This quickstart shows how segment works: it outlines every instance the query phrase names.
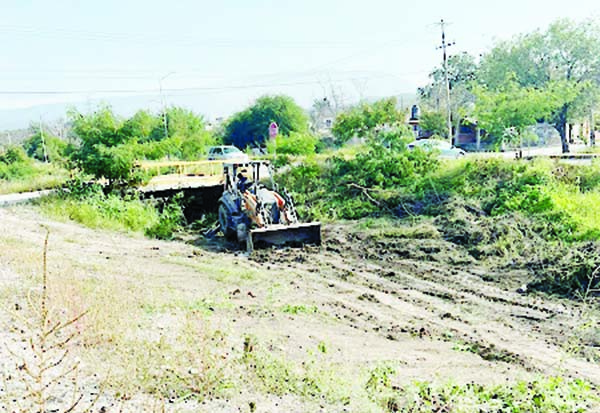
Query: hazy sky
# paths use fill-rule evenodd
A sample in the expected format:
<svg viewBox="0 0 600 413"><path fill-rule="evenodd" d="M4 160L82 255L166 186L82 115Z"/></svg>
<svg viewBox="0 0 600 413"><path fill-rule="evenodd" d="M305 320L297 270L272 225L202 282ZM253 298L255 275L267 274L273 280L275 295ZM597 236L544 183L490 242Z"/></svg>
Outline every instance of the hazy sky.
<svg viewBox="0 0 600 413"><path fill-rule="evenodd" d="M450 22L447 28L448 40L456 42L449 53L466 51L477 55L490 49L496 40L542 28L562 16L578 20L600 15L600 2L596 0L507 0L490 2L470 0L440 1L370 0L244 0L173 0L169 1L135 0L52 0L3 0L0 18L0 43L3 51L0 63L0 109L21 108L43 103L112 101L127 96L143 96L139 102L146 108L157 110L161 107L160 84L168 104L184 104L211 117L228 114L249 105L256 97L268 93L286 93L306 107L333 87L349 103L361 97L370 98L415 92L416 88L426 83L428 72L441 61L439 20Z"/></svg>

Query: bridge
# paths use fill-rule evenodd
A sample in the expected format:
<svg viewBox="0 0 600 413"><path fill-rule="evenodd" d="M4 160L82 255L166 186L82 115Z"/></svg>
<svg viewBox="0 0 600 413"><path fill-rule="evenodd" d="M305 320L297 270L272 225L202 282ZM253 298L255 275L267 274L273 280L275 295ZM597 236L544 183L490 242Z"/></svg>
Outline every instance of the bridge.
<svg viewBox="0 0 600 413"><path fill-rule="evenodd" d="M157 192L169 190L210 187L218 186L223 184L223 161L141 161L136 164L137 169L147 172L152 172L154 175L151 180L145 185L139 188L141 192Z"/></svg>
<svg viewBox="0 0 600 413"><path fill-rule="evenodd" d="M135 166L140 170L155 174L150 181L139 189L143 196L149 198L169 199L179 193L183 193L184 199L184 214L189 223L201 218L206 212L216 212L218 208L218 201L223 191L223 161L140 161Z"/></svg>

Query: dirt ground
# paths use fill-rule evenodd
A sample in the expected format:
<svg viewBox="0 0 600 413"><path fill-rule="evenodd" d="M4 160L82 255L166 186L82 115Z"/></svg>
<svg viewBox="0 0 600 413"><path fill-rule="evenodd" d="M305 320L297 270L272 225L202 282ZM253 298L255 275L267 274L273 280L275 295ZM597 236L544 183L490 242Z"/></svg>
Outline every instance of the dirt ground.
<svg viewBox="0 0 600 413"><path fill-rule="evenodd" d="M343 367L340 374L358 375L366 368L388 361L397 366L396 385L418 381L496 384L547 376L582 378L600 387L600 365L585 354L597 354L598 338L588 336L598 329L598 308L563 299L516 291L526 280L526 274L492 272L467 261L460 263L461 252L448 245L429 245L426 240L383 240L365 237L349 224L325 225L322 247L257 251L249 257L217 241L209 243L198 239L168 242L145 239L139 236L93 230L71 223L53 222L26 207L0 209L0 292L5 310L0 320L10 327L0 330L1 353L5 374L12 367L6 348L18 341L13 311L25 305L27 290L39 283L45 226L50 230L48 261L50 282L61 286L65 307L100 308L90 327L109 335L97 325L103 325L115 335L151 338L155 335L168 336L183 314L201 306L212 328L228 332L232 354L243 350L245 337L255 337L262 347L287 359L300 361L326 347L317 357L320 362ZM328 407L321 402L308 401L292 395L270 396L248 385L243 390L224 398L208 398L199 403L166 405L174 411L361 411L356 405ZM140 411L148 399L142 394L128 394L126 404L118 401L116 386L108 386L93 411ZM84 384L97 386L98 357L105 357L109 364L118 349L110 350L110 340L98 339L109 350L102 356L82 357ZM97 287L70 289L66 284L75 285L83 279ZM458 257L447 263L435 257L440 255ZM102 290L105 284L115 287L111 290ZM61 277L70 282L61 285Z"/></svg>

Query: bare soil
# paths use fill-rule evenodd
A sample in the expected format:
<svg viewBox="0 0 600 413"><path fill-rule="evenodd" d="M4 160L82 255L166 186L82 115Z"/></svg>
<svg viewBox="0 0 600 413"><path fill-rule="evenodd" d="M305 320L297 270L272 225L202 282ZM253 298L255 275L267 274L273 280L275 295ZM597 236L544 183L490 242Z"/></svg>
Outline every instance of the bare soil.
<svg viewBox="0 0 600 413"><path fill-rule="evenodd" d="M397 385L419 381L498 384L541 376L580 377L600 387L600 366L596 360L600 338L593 336L598 330L599 311L596 305L517 291L529 279L522 271L495 272L477 264L454 245L441 240L389 239L368 236L356 230L355 224L336 224L323 227L323 246L255 251L250 257L217 240L208 242L202 240L162 242L133 235L91 230L72 223L52 222L31 209L0 209L0 288L5 310L1 320L11 326L15 321L10 312L24 303L25 290L35 284L40 273L45 224L50 230L49 273L52 281L62 277L109 282L131 292L134 302L162 294L162 306L173 300L186 303L181 312L155 311L150 319L129 320L139 314L123 305L121 324L131 326L133 336L169 335L182 312L191 311L189 303L206 302L211 326L226 331L231 338L232 353L242 351L244 337L251 335L266 347L289 360L303 360L323 342L328 349L321 360L342 366L353 374L381 362L392 362L400 366ZM345 406L332 408L288 395L273 397L249 387L225 399L206 398L200 406L191 404L188 411L253 411L249 401L256 404L256 411L356 411ZM96 411L139 411L147 400L143 394L128 394L130 404L119 402L116 389L109 387L96 406ZM92 289L71 298L84 306L98 304ZM98 385L92 373L98 370L91 358L83 358L89 385ZM1 329L0 342L10 345L16 340L14 330ZM103 304L118 307L120 296L115 293L114 300ZM187 407L176 403L166 407L185 412ZM11 356L0 349L2 360Z"/></svg>

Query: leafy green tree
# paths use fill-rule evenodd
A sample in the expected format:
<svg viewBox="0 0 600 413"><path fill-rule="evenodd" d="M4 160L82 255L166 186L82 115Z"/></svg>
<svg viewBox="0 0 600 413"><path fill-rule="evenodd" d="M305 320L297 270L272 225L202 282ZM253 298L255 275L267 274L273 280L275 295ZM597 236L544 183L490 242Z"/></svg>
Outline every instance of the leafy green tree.
<svg viewBox="0 0 600 413"><path fill-rule="evenodd" d="M298 132L292 132L289 136L283 135L278 136L274 141L269 141L267 148L271 153L294 155L307 155L314 154L319 140L316 136L306 132L302 133Z"/></svg>
<svg viewBox="0 0 600 413"><path fill-rule="evenodd" d="M470 84L476 79L478 67L473 56L465 52L459 54L449 56L447 62L448 76L449 84L451 91L461 86L465 86ZM429 108L441 112L442 106L446 99L445 82L445 75L442 67L436 67L429 75L431 82L424 87L418 89L419 96L422 104Z"/></svg>
<svg viewBox="0 0 600 413"><path fill-rule="evenodd" d="M543 88L552 83L559 83L563 89L568 92L563 98L562 104L554 111L550 119L560 134L563 152L569 152L567 124L583 112L588 114L595 105L594 90L600 86L600 30L597 22L592 20L579 23L566 19L555 21L544 33L539 31L519 36L512 40L498 44L491 52L483 57L479 74L479 82L489 90L497 90L502 87L505 73L513 73L516 84L528 88Z"/></svg>
<svg viewBox="0 0 600 413"><path fill-rule="evenodd" d="M164 123L164 119L162 114L156 118L157 123L154 127L154 129L151 134L152 136L152 140L158 141L173 136L177 136L185 138L190 137L199 137L205 133L205 126L203 118L195 114L191 111L187 109L179 107L171 107L166 110L167 132L169 136L165 136Z"/></svg>
<svg viewBox="0 0 600 413"><path fill-rule="evenodd" d="M446 135L447 133L446 115L444 113L437 111L425 111L421 114L419 126L420 126L421 130L429 132L435 135L442 136Z"/></svg>
<svg viewBox="0 0 600 413"><path fill-rule="evenodd" d="M362 103L338 115L333 124L332 133L336 139L336 143L342 145L354 137L362 138L366 138L376 133L385 127L392 127L404 123L406 114L402 111L397 109L397 99L392 97L379 100L373 103Z"/></svg>
<svg viewBox="0 0 600 413"><path fill-rule="evenodd" d="M129 137L120 132L123 121L114 114L109 106L101 106L94 112L85 116L75 110L71 110L67 113L72 124L72 132L80 139L82 147L86 150L91 150L93 146L99 144L110 147L123 143Z"/></svg>
<svg viewBox="0 0 600 413"><path fill-rule="evenodd" d="M141 110L137 112L130 118L123 122L120 128L119 133L124 136L126 140L132 138L142 143L155 140L160 140L164 138L164 131L161 135L160 131L162 124L161 118L152 114L146 110Z"/></svg>
<svg viewBox="0 0 600 413"><path fill-rule="evenodd" d="M223 140L227 144L232 144L240 148L244 148L250 145L260 145L267 141L269 132L268 128L272 122L276 122L279 128L279 134L287 136L293 132L304 133L308 132L308 119L303 109L297 105L291 97L280 95L276 96L264 96L258 99L253 105L246 109L233 115L228 121L225 127Z"/></svg>
<svg viewBox="0 0 600 413"><path fill-rule="evenodd" d="M111 181L128 179L129 173L124 171L123 163L130 159L115 159L114 154L110 149L122 144L131 138L120 132L123 121L114 115L110 107L103 106L93 113L85 116L74 110L69 111L68 115L72 123L72 131L81 142L79 150L74 153L74 159L81 166L84 171L93 175L98 178L105 177ZM131 160L129 171L133 166L133 160ZM115 165L122 165L117 169Z"/></svg>
<svg viewBox="0 0 600 413"><path fill-rule="evenodd" d="M215 144L216 140L213 134L206 130L204 119L200 116L195 114L190 110L178 107L172 107L166 110L167 128L168 136L165 136L164 125L164 119L161 114L157 119L159 123L154 129L151 134L151 140L159 143L154 146L155 157L151 156L147 156L148 159L159 159L166 156L186 160L196 160L203 156L207 151L208 147ZM148 155L153 151L145 151ZM155 156L162 152L162 156Z"/></svg>
<svg viewBox="0 0 600 413"><path fill-rule="evenodd" d="M508 76L502 87L492 90L482 87L476 87L474 91L477 98L475 113L480 126L493 136L499 137L505 142L513 143L521 141L526 128L536 124L538 120L548 116L562 105L564 97L568 96L569 90L562 84L549 84L543 89L519 86L513 77Z"/></svg>
<svg viewBox="0 0 600 413"><path fill-rule="evenodd" d="M39 130L23 142L23 147L29 157L42 161L55 162L65 160L68 147L67 143L59 138L46 132L40 132Z"/></svg>
<svg viewBox="0 0 600 413"><path fill-rule="evenodd" d="M114 115L110 107L101 107L95 112L85 116L75 111L69 113L73 128L73 134L80 139L80 146L73 156L84 171L98 177L105 177L111 181L128 180L134 178L132 172L135 161L142 159L159 159L167 157L178 159L192 160L200 158L206 151L207 146L214 144L215 138L205 129L203 119L187 109L174 107L166 110L168 133L165 133L162 114L157 116L145 111L139 111L129 119L123 120Z"/></svg>

